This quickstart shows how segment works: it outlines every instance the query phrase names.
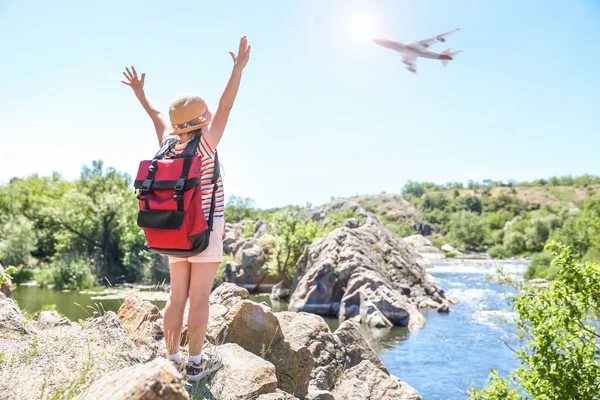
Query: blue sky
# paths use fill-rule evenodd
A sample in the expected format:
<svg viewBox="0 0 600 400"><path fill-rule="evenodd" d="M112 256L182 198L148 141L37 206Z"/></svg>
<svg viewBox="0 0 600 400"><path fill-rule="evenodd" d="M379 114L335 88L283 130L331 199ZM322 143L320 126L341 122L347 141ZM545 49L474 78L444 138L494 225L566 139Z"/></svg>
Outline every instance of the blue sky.
<svg viewBox="0 0 600 400"><path fill-rule="evenodd" d="M253 51L230 122L219 148L224 169L225 193L252 197L260 207L326 202L333 196L399 191L407 180L443 182L490 179L529 180L553 175L599 173L598 93L600 88L600 3L596 1L454 1L352 0L236 1L105 1L101 2L0 0L0 133L4 150L0 162L0 182L34 173L45 175L57 170L70 180L77 177L82 166L95 159L134 175L139 161L152 155L156 146L152 124L127 86L120 84L122 68L130 64L147 73L146 92L163 111L180 92L198 92L214 109L231 71L229 50L236 50L240 35L247 35ZM450 48L464 51L444 69L437 60L419 60L417 76L405 71L399 56L370 42L373 36L409 41L431 36L458 27L462 30L434 50Z"/></svg>

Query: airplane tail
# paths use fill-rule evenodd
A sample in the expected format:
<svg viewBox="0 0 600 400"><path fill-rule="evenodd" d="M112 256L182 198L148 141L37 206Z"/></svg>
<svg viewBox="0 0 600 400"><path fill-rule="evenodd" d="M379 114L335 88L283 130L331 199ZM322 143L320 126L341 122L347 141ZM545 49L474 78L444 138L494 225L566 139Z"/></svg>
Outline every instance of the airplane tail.
<svg viewBox="0 0 600 400"><path fill-rule="evenodd" d="M454 59L454 57L462 51L458 50L460 51L451 52L451 49L447 49L441 53L442 55L441 59L442 61L443 66L445 67L449 61Z"/></svg>

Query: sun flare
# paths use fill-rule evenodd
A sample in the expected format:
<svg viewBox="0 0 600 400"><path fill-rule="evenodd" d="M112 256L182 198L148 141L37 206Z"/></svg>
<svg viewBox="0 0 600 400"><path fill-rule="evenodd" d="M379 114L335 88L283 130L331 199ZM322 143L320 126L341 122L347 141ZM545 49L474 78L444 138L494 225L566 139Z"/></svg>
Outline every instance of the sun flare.
<svg viewBox="0 0 600 400"><path fill-rule="evenodd" d="M361 11L363 12L357 10L345 16L343 24L345 36L350 40L358 42L363 42L370 41L376 34L378 26L377 21L374 15Z"/></svg>

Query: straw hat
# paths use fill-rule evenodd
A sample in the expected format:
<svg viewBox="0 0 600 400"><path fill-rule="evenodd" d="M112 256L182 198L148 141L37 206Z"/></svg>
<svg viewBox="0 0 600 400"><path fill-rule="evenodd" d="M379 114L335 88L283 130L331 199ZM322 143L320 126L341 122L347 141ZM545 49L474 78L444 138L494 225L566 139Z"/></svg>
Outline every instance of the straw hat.
<svg viewBox="0 0 600 400"><path fill-rule="evenodd" d="M199 129L210 124L212 120L212 116L204 99L195 94L183 94L176 97L169 106L169 114L171 123L173 130L172 134L176 135L185 133Z"/></svg>

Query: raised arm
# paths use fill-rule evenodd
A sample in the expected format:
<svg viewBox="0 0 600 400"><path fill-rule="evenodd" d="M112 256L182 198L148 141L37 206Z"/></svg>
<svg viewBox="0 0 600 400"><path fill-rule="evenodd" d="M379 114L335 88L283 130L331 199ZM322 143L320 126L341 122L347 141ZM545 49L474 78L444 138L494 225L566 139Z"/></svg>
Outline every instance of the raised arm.
<svg viewBox="0 0 600 400"><path fill-rule="evenodd" d="M239 87L243 70L247 64L250 56L250 47L247 42L247 38L243 36L240 41L237 57L233 52L228 53L232 56L234 64L230 79L221 97L217 110L214 115L213 120L205 136L206 139L213 149L216 148L221 139L229 117L230 112L233 106Z"/></svg>
<svg viewBox="0 0 600 400"><path fill-rule="evenodd" d="M137 98L152 120L158 138L159 144L162 142L164 136L170 133L169 132L166 118L150 100L145 93L143 86L145 82L145 73L142 73L140 80L134 67L132 66L130 71L128 67L123 74L127 81L120 81L123 83L131 87Z"/></svg>

